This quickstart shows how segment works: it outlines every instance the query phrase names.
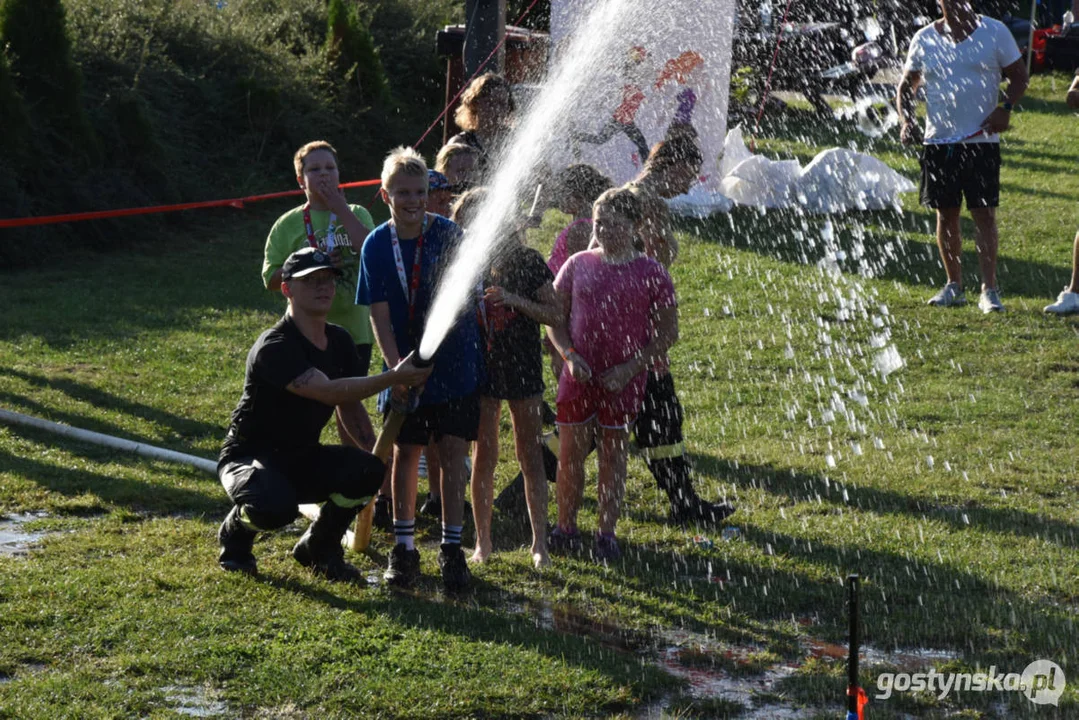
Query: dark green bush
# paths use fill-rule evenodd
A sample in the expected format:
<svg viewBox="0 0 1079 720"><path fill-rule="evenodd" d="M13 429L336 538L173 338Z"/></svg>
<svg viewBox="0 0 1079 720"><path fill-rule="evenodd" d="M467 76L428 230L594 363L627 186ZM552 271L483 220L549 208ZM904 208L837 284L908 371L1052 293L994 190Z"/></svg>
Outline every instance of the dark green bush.
<svg viewBox="0 0 1079 720"><path fill-rule="evenodd" d="M0 135L0 156L17 154L21 151L23 143L26 141L29 124L23 100L13 81L4 49L0 43L0 128L4 128Z"/></svg>
<svg viewBox="0 0 1079 720"><path fill-rule="evenodd" d="M210 0L65 0L71 60L81 69L83 84L66 91L86 108L88 126L99 139L101 151L95 163L75 162L74 152L50 145L35 153L35 163L18 163L11 154L0 154L0 217L48 214L233 197L293 188L292 152L304 142L323 137L339 148L344 180L376 177L383 156L393 145L413 143L442 108L445 65L435 57L435 32L441 25L463 20L462 0L372 0L360 6L345 2L350 28L367 29L367 46L352 46L349 68L361 77L362 101L346 82L327 45L330 7L327 0L231 0L220 9ZM30 262L53 262L67 255L40 256L32 247L102 248L127 246L160 236L160 229L214 215L189 213L36 228L31 232L0 232L0 268ZM31 114L33 136L54 120L50 113ZM380 72L372 57L382 60L384 89L370 95L379 83L365 78ZM14 88L21 88L22 69L13 67ZM423 147L430 155L438 146L431 141ZM366 204L369 196L353 196Z"/></svg>

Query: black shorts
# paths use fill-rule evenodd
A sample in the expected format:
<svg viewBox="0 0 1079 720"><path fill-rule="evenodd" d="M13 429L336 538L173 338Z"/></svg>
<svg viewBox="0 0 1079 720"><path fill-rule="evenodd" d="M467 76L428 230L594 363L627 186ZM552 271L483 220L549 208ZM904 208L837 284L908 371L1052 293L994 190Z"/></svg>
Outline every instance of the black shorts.
<svg viewBox="0 0 1079 720"><path fill-rule="evenodd" d="M1000 172L1001 160L999 143L956 143L941 145L924 145L921 161L920 197L922 205L937 209L962 207L963 197L969 209L997 207L999 203Z"/></svg>
<svg viewBox="0 0 1079 720"><path fill-rule="evenodd" d="M358 507L370 501L384 480L386 465L375 456L358 448L320 445L298 454L263 453L248 454L241 448L220 460L218 467L219 480L235 505L242 505L249 518L260 530L272 530L287 525L298 515L298 504L331 501L343 507Z"/></svg>
<svg viewBox="0 0 1079 720"><path fill-rule="evenodd" d="M668 371L660 375L650 370L647 380L644 400L634 428L637 446L642 449L662 447L683 443L683 410L676 394L673 378Z"/></svg>
<svg viewBox="0 0 1079 720"><path fill-rule="evenodd" d="M432 440L436 442L446 435L458 437L470 442L477 440L480 414L480 394L477 392L465 397L453 399L443 403L422 406L406 417L397 439L397 444L428 445Z"/></svg>
<svg viewBox="0 0 1079 720"><path fill-rule="evenodd" d="M481 392L484 396L505 400L520 400L543 394L545 387L543 376L543 360L538 342L533 353L528 353L528 357L520 357L516 363L501 362L489 355L486 367L486 377Z"/></svg>

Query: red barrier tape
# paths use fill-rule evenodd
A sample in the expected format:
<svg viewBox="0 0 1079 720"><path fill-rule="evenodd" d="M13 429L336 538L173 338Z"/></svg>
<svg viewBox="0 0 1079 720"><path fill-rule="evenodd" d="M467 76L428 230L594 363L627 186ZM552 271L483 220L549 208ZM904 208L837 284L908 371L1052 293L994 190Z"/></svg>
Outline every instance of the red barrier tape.
<svg viewBox="0 0 1079 720"><path fill-rule="evenodd" d="M304 191L300 189L230 199L124 209L21 218L0 219L0 228L13 228L122 217L218 207L231 207L243 210L246 204L292 196L303 195ZM380 180L366 180L346 183L339 186L344 189L382 185Z"/></svg>

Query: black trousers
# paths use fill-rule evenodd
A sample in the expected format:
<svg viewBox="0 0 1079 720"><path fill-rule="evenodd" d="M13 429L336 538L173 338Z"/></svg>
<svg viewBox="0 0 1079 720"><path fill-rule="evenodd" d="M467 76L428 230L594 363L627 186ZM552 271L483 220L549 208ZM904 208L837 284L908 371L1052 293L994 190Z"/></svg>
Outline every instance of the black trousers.
<svg viewBox="0 0 1079 720"><path fill-rule="evenodd" d="M673 506L690 507L699 500L693 487L690 467L685 455L683 430L684 412L676 393L673 378L669 372L662 373L648 372L644 401L635 425L636 441L658 486L667 493Z"/></svg>
<svg viewBox="0 0 1079 720"><path fill-rule="evenodd" d="M349 509L360 509L373 498L383 481L386 469L384 463L372 454L354 447L320 445L310 451L295 455L236 455L222 460L218 467L219 478L230 498L240 509L242 519L253 529L270 530L288 525L298 516L298 504L330 502L339 507Z"/></svg>

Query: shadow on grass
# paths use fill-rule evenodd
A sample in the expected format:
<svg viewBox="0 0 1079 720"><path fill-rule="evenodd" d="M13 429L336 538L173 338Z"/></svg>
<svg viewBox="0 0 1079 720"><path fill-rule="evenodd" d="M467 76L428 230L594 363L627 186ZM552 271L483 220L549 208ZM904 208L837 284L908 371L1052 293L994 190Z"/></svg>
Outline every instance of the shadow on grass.
<svg viewBox="0 0 1079 720"><path fill-rule="evenodd" d="M803 654L796 641L805 632L837 643L845 639L844 578L853 571L863 575L863 616L866 622L866 643L888 650L899 648L953 648L982 661L1037 657L1068 658L1078 650L1074 619L1066 608L1048 602L1034 601L954 566L921 562L900 552L887 552L833 542L811 541L749 525L738 542L750 543L763 551L759 561L743 561L724 551L725 543L713 550L695 550L688 554L660 553L643 546L624 548L633 561L618 569L626 574L623 590L596 601L600 608L605 601L627 603L627 591L639 588L691 610L698 604L724 603L732 612L727 628L702 627L698 630L730 638L755 639L777 653L796 660ZM686 616L673 615L666 618L669 627L691 626ZM677 590L679 576L699 578ZM809 627L802 627L796 618L813 618ZM662 576L656 568L668 569Z"/></svg>
<svg viewBox="0 0 1079 720"><path fill-rule="evenodd" d="M196 440L204 438L223 439L225 428L166 412L152 406L132 401L69 378L46 376L4 367L4 374L20 379L35 387L59 390L71 398L101 408L107 408L168 428L177 436L186 440ZM0 392L0 400L12 407L25 407L40 413L46 413L75 427L82 427L109 434L123 434L123 430L102 421L49 409L29 399L9 393Z"/></svg>
<svg viewBox="0 0 1079 720"><path fill-rule="evenodd" d="M931 244L909 239L912 233L923 234L936 232L934 216L910 213L899 215L890 211L872 211L829 216L807 216L792 210L771 210L763 215L753 208L736 208L727 216L702 221L684 220L681 225L704 240L741 250L746 250L787 263L813 266L824 256L825 250L818 239L811 246L806 236L819 237L820 227L829 219L833 221L836 246L852 257L854 249L859 246L874 278L894 281L910 286L937 288L943 285L945 277L934 239ZM1001 254L997 265L1008 294L1032 297L1046 297L1049 289L1064 286L1071 276L1064 257L1060 265L1052 265ZM964 283L968 289L980 287L978 255L973 245L974 224L966 212L962 218ZM845 271L855 265L851 260L844 264ZM803 230L802 223L808 224L808 230Z"/></svg>
<svg viewBox="0 0 1079 720"><path fill-rule="evenodd" d="M108 504L124 507L136 512L150 512L158 515L176 513L192 514L203 513L215 517L223 514L223 493L203 492L160 483L104 474L74 467L63 467L54 462L14 454L0 447L0 466L8 473L25 477L46 490L68 497L91 495ZM143 462L126 453L88 445L64 437L63 446L66 451L96 463L115 463L125 465L130 473L136 463ZM19 427L8 427L11 433L32 442L49 446L56 436L42 431ZM211 477L192 469L178 469L178 473Z"/></svg>
<svg viewBox="0 0 1079 720"><path fill-rule="evenodd" d="M362 600L352 599L291 578L279 578L260 575L259 581L284 591L295 593L333 608L387 618L391 621L423 632L433 631L455 636L477 643L510 644L572 667L590 670L618 684L634 687L635 692L628 696L636 701L660 696L680 686L681 682L658 668L642 662L633 644L607 641L585 632L574 632L542 628L525 615L504 613L505 594L499 588L474 577L471 592L455 597L447 597L440 592L441 581L435 576L423 576L413 589L370 596ZM632 704L615 702L602 706L605 711L629 710Z"/></svg>
<svg viewBox="0 0 1079 720"><path fill-rule="evenodd" d="M834 481L827 481L823 476L763 465L749 465L696 455L693 460L710 475L715 475L746 489L759 488L767 492L786 496L796 503L820 501L836 508L848 508L852 505L861 510L909 517L915 520L923 518L940 522L960 531L972 528L1004 536L1015 535L1055 543L1065 548L1079 548L1079 525L1052 519L1017 509L982 507L970 502L959 508L896 492L863 486L848 490L851 502L847 503L842 500L843 489Z"/></svg>

